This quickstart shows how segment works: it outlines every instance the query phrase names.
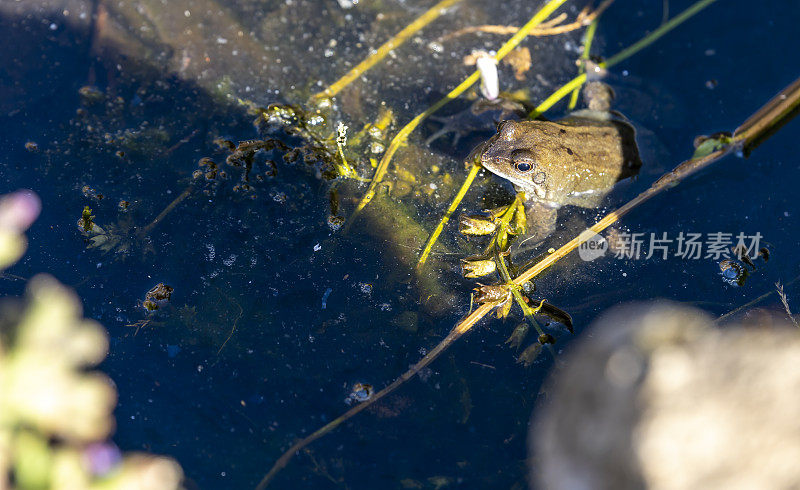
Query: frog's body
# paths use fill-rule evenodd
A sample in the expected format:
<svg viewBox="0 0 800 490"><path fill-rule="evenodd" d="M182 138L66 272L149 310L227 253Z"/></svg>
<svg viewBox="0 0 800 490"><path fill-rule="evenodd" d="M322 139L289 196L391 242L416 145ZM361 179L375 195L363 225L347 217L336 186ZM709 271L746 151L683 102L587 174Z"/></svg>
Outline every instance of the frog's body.
<svg viewBox="0 0 800 490"><path fill-rule="evenodd" d="M505 121L499 126L498 131L481 149L481 163L488 170L512 182L519 191L525 191L529 229L538 242L554 230L557 209L564 204L590 208L597 207L616 182L636 174L641 165L633 127L620 117L606 111L585 110L576 112L559 121Z"/></svg>

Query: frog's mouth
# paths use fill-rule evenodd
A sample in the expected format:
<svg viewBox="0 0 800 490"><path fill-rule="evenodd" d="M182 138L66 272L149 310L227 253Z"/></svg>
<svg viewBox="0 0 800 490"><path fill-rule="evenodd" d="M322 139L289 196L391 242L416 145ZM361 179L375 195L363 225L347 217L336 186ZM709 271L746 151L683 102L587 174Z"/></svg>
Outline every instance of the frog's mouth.
<svg viewBox="0 0 800 490"><path fill-rule="evenodd" d="M542 185L532 182L530 176L524 175L520 176L515 174L513 171L509 171L505 163L499 163L495 160L489 160L485 162L481 162L484 168L499 177L513 184L516 191L522 191L526 193L526 199L538 201L555 208L560 207L558 203L545 200L547 193L546 188Z"/></svg>

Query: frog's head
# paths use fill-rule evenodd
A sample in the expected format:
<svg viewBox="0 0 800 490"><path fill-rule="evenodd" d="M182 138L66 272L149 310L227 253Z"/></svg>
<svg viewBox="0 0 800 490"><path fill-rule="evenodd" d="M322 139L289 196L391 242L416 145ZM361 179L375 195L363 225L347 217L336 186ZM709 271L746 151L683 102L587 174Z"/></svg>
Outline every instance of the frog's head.
<svg viewBox="0 0 800 490"><path fill-rule="evenodd" d="M521 190L525 191L529 198L545 199L547 194L546 185L547 176L542 167L537 160L535 150L531 145L530 134L530 129L526 127L524 122L510 121L504 121L498 128L498 132L485 144L481 157L481 165L491 172L510 181Z"/></svg>

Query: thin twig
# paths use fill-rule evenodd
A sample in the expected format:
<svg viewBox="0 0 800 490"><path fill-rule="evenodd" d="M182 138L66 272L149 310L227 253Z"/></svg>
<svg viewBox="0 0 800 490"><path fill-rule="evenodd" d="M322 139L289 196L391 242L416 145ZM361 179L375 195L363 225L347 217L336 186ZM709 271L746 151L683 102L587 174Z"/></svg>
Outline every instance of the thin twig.
<svg viewBox="0 0 800 490"><path fill-rule="evenodd" d="M238 314L234 320L232 327L227 337L218 350L217 355L218 356L231 338L234 334L237 328L238 321L240 320L243 315L243 310L239 303L231 299L236 306L239 310Z"/></svg>
<svg viewBox="0 0 800 490"><path fill-rule="evenodd" d="M765 293L750 301L718 317L714 321L714 323L718 324L722 322L736 314L757 304L764 300L777 292L774 290L770 290ZM800 280L800 274L786 284L786 286L789 286Z"/></svg>
<svg viewBox="0 0 800 490"><path fill-rule="evenodd" d="M566 14L563 13L556 17L535 27L529 34L529 36L538 37L557 35L576 30L591 24L600 15L612 4L614 0L605 0L598 8L590 12L586 8L580 12L575 21L565 24L559 24L566 18ZM504 35L513 34L521 29L515 26L493 25L482 25L480 26L470 26L445 35L436 40L439 42L444 42L463 35L479 32Z"/></svg>
<svg viewBox="0 0 800 490"><path fill-rule="evenodd" d="M800 328L800 326L795 318L794 318L789 306L787 297L784 291L783 285L779 281L775 283L777 293L780 298L789 319L791 320L795 327Z"/></svg>
<svg viewBox="0 0 800 490"><path fill-rule="evenodd" d="M141 238L148 235L153 228L162 221L165 217L187 197L191 194L192 188L193 187L189 186L159 213L159 215L150 223L137 231L137 235Z"/></svg>

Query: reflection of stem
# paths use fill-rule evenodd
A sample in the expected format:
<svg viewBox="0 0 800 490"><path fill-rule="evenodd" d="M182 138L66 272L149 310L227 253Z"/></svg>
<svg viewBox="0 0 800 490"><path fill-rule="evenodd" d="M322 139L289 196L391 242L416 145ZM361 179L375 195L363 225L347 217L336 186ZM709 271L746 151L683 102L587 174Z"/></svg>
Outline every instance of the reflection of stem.
<svg viewBox="0 0 800 490"><path fill-rule="evenodd" d="M243 310L241 306L235 301L231 298L230 298L239 310L239 312L233 323L233 324L228 336L218 350L217 355L218 356L231 338L234 334L237 328L238 321L240 320L243 315ZM221 290L217 288L220 292L222 294Z"/></svg>
<svg viewBox="0 0 800 490"><path fill-rule="evenodd" d="M331 97L335 95L351 82L356 79L380 61L393 50L404 43L408 39L418 31L440 16L445 11L443 10L462 0L442 0L427 11L376 50L349 72L321 92L315 95L314 98Z"/></svg>
<svg viewBox="0 0 800 490"><path fill-rule="evenodd" d="M191 194L192 187L189 186L169 204L162 211L153 221L146 226L140 229L137 234L140 238L147 236L158 223L187 197Z"/></svg>
<svg viewBox="0 0 800 490"><path fill-rule="evenodd" d="M437 358L446 349L466 332L454 329L439 344L405 373L381 390L373 395L370 399L359 404L350 409L342 415L306 437L292 445L275 463L256 488L262 490L266 487L279 471L286 466L294 455L314 441L330 432L346 421L392 392L406 381L411 378ZM491 310L493 306L489 304L483 304L473 314L481 312L481 316Z"/></svg>
<svg viewBox="0 0 800 490"><path fill-rule="evenodd" d="M777 292L776 288L771 290L748 302L720 316L713 321L713 323L718 324L738 313L755 305ZM784 286L789 286L800 280L800 274L785 284ZM793 320L795 319L789 317Z"/></svg>

